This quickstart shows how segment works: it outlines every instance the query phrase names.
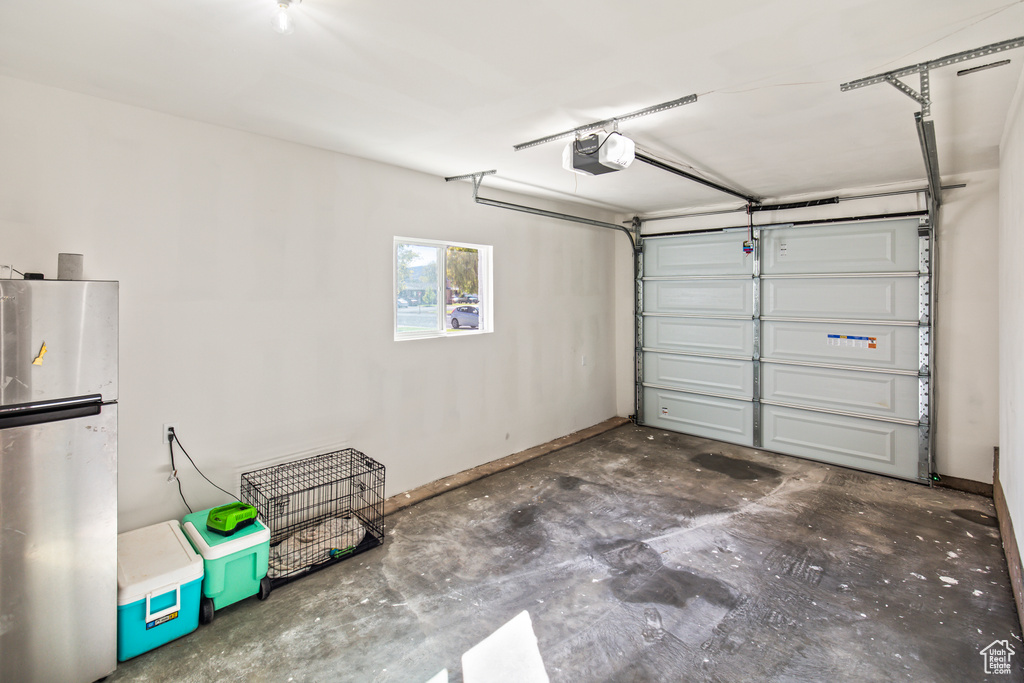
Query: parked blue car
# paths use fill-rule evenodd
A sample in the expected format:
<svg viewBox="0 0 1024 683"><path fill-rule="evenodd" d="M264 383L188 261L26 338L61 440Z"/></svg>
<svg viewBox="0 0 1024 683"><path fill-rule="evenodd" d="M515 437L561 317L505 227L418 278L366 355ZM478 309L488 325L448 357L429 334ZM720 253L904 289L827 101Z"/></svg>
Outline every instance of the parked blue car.
<svg viewBox="0 0 1024 683"><path fill-rule="evenodd" d="M458 306L450 313L450 326L455 329L462 327L466 327L479 328L479 309L474 306Z"/></svg>

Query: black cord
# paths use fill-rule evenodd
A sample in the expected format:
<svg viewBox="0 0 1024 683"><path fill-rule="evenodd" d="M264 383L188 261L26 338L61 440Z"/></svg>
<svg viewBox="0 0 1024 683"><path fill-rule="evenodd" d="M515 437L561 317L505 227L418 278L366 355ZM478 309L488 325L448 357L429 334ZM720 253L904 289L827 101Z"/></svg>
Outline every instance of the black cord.
<svg viewBox="0 0 1024 683"><path fill-rule="evenodd" d="M168 441L172 470L172 476L176 481L180 496L183 502L191 514L193 511L187 502L183 494L182 485L180 480L177 476L177 471L174 458L173 443L173 438L169 438ZM170 431L173 437L173 430Z"/></svg>
<svg viewBox="0 0 1024 683"><path fill-rule="evenodd" d="M181 450L195 469L206 481L219 490L225 493L233 500L238 500L236 496L228 492L211 481L198 467L180 442L173 428L169 428L170 437L169 441L176 442ZM172 446L172 453L173 451L173 444Z"/></svg>
<svg viewBox="0 0 1024 683"><path fill-rule="evenodd" d="M24 273L23 273L12 267L11 268L11 269L13 272L23 276L24 278Z"/></svg>
<svg viewBox="0 0 1024 683"><path fill-rule="evenodd" d="M580 155L591 156L599 154L600 150L607 142L610 137L614 134L618 134L616 130L611 133L607 134L605 138L593 152L584 152L579 149L579 144L580 140L578 137L574 142L574 151Z"/></svg>

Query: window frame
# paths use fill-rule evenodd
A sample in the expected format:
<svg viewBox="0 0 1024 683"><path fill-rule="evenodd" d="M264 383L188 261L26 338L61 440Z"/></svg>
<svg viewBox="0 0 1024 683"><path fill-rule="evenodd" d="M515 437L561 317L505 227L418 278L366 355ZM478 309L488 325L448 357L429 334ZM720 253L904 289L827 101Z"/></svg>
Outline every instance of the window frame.
<svg viewBox="0 0 1024 683"><path fill-rule="evenodd" d="M492 245L395 236L392 244L393 290L392 300L394 341L398 341L444 337L465 337L494 332L492 260L493 256ZM437 300L437 330L399 331L399 284L398 252L400 245L407 245L438 248L437 279L434 286ZM449 246L476 250L478 255L478 290L476 294L479 300L476 305L480 311L478 328L474 330L448 330L447 301L446 293L447 255Z"/></svg>

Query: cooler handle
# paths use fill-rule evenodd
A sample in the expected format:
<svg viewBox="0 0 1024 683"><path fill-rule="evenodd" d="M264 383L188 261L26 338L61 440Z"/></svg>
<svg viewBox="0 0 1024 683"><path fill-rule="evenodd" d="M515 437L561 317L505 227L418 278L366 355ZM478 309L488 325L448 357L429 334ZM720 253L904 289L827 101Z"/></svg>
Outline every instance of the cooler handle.
<svg viewBox="0 0 1024 683"><path fill-rule="evenodd" d="M156 620L180 610L181 594L180 595L181 587L179 583L172 586L167 586L149 593L146 596L146 623ZM176 596L174 605L156 613L151 613L151 598L163 595L171 591L175 591Z"/></svg>

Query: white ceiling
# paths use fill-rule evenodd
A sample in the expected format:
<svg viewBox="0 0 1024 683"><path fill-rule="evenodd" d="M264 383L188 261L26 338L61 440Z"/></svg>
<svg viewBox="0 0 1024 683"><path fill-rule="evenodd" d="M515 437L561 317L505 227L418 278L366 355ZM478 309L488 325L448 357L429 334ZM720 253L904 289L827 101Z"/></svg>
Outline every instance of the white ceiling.
<svg viewBox="0 0 1024 683"><path fill-rule="evenodd" d="M620 125L643 148L678 165L691 165L734 187L767 198L924 179L913 115L919 106L886 83L843 93L839 83L1024 35L1024 3L990 0L722 0L716 2L559 0L495 3L478 0L305 0L294 8L296 32L282 37L269 28L273 0L25 0L0 2L0 74L445 176L498 169L483 185L587 202L622 211L647 214L733 201L727 196L638 162L623 172L585 178L561 169L562 141L514 153L513 145L694 93L698 102ZM1011 65L957 78L958 65L932 71L932 95L941 171L948 175L996 167L1004 119L1020 75L1024 48L966 64L970 67L1010 57Z"/></svg>

